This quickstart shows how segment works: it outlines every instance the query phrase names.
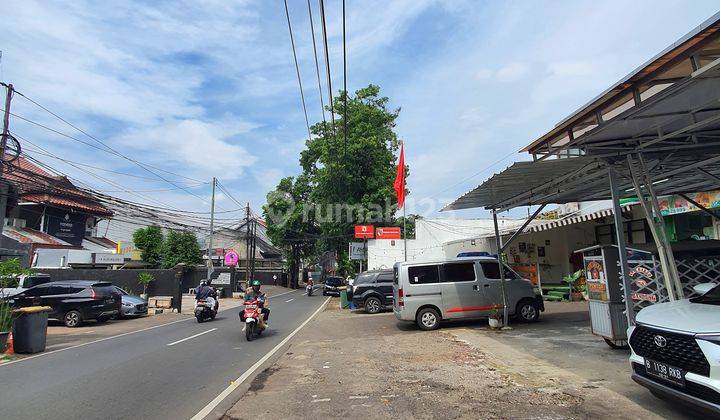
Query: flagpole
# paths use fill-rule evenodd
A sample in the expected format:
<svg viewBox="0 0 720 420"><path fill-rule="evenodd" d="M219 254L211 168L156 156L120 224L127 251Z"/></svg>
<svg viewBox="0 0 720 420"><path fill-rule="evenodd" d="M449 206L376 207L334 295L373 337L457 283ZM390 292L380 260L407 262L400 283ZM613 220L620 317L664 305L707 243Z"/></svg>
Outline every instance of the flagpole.
<svg viewBox="0 0 720 420"><path fill-rule="evenodd" d="M407 262L407 244L406 223L406 208L403 204L403 228L404 248L404 261Z"/></svg>

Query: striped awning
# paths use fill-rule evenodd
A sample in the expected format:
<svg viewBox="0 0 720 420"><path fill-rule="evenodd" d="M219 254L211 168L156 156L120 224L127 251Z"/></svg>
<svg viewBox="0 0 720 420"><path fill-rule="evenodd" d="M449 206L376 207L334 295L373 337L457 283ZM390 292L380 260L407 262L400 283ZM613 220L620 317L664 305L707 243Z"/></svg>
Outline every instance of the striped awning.
<svg viewBox="0 0 720 420"><path fill-rule="evenodd" d="M555 220L551 220L533 225L529 226L526 233L531 233L544 231L556 228L584 222L606 217L612 216L613 212L612 208L607 208L591 213L582 215L567 217ZM621 211L624 212L629 211L636 203L632 203L621 206Z"/></svg>

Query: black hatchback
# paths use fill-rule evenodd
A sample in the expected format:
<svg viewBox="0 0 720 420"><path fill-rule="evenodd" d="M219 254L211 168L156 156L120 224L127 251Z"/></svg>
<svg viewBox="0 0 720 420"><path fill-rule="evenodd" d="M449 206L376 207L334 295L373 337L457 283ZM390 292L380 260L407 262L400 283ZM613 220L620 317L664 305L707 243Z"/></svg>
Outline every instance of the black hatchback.
<svg viewBox="0 0 720 420"><path fill-rule="evenodd" d="M352 301L355 306L359 308L363 308L368 313L378 313L386 307L392 306L393 302L393 270L374 270L363 272L357 276L352 285Z"/></svg>
<svg viewBox="0 0 720 420"><path fill-rule="evenodd" d="M78 281L56 281L35 286L9 298L15 307L39 306L48 306L52 308L48 318L60 320L68 327L77 327L87 320L94 320L100 323L105 322L120 312L122 303L121 296L110 282Z"/></svg>

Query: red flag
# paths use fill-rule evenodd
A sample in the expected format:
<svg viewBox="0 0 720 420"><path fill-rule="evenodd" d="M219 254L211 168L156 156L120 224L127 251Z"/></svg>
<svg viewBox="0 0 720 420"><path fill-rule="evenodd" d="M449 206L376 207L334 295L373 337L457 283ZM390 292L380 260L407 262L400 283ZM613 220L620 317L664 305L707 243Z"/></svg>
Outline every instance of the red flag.
<svg viewBox="0 0 720 420"><path fill-rule="evenodd" d="M405 194L405 175L404 152L404 146L401 142L401 147L399 159L397 169L396 178L394 182L394 189L397 196L398 208L402 208L404 204Z"/></svg>

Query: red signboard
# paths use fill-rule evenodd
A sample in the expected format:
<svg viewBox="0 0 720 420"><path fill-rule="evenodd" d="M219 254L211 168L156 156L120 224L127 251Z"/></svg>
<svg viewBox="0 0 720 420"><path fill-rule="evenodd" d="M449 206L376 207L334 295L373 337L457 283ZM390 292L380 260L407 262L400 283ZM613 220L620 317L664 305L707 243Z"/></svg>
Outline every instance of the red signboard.
<svg viewBox="0 0 720 420"><path fill-rule="evenodd" d="M398 227L378 227L376 231L376 239L401 239L401 229Z"/></svg>
<svg viewBox="0 0 720 420"><path fill-rule="evenodd" d="M374 226L372 225L356 225L354 228L355 238L371 239L374 238Z"/></svg>

